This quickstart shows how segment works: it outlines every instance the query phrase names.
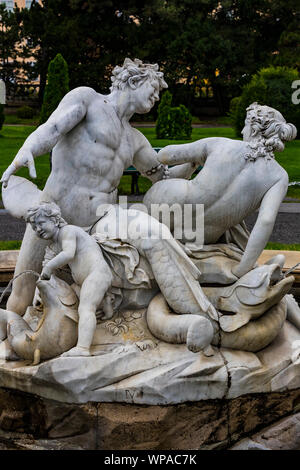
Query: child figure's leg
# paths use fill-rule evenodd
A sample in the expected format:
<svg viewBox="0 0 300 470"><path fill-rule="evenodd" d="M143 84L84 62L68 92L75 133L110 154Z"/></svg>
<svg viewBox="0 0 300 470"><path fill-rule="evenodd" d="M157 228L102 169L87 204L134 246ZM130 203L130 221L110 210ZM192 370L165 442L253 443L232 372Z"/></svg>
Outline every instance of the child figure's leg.
<svg viewBox="0 0 300 470"><path fill-rule="evenodd" d="M63 356L90 356L90 347L92 343L96 327L96 311L102 301L105 294L111 283L111 276L104 276L103 273L97 272L89 275L82 284L80 294L80 299L78 311L79 315L78 338L77 346L63 354Z"/></svg>

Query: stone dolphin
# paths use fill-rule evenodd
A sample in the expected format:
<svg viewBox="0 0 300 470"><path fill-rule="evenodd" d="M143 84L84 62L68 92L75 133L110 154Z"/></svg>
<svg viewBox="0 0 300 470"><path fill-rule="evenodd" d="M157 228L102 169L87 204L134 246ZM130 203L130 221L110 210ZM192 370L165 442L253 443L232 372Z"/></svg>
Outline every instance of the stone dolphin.
<svg viewBox="0 0 300 470"><path fill-rule="evenodd" d="M224 312L219 313L219 321L210 320L213 330L200 322L197 314L182 315L172 312L163 296L159 294L151 301L147 310L147 321L149 329L153 335L164 341L177 344L186 343L189 349L194 352L207 348L209 343L218 346L255 352L265 347L275 339L283 325L287 315L289 303L284 297L290 289L294 281L293 275L282 279L280 266L275 264L261 266L252 270L240 279L234 285L227 287L203 287L203 291L207 297L217 309L223 308ZM228 315L224 314L227 309Z"/></svg>
<svg viewBox="0 0 300 470"><path fill-rule="evenodd" d="M219 311L224 312L231 312L235 315L221 315L219 320L222 330L226 332L231 332L236 330L245 325L250 321L258 318L275 305L289 292L294 280L292 276L282 279L281 268L278 264L266 264L253 269L236 282L233 286L226 287L220 295L216 306Z"/></svg>
<svg viewBox="0 0 300 470"><path fill-rule="evenodd" d="M5 322L6 324L8 341L11 347L20 358L32 360L34 364L38 364L41 360L50 359L59 355L73 347L77 343L78 299L74 291L67 283L53 275L50 280L41 280L36 283L39 291L43 306L43 315L35 331L33 330L23 317L13 312L0 309L0 324L3 337Z"/></svg>

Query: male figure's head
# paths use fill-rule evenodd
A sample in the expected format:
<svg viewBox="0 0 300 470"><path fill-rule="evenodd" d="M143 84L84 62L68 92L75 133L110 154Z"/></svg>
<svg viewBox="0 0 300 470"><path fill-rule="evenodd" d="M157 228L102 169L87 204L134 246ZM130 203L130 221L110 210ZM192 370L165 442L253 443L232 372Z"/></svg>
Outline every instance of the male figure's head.
<svg viewBox="0 0 300 470"><path fill-rule="evenodd" d="M118 90L130 92L132 104L134 104L135 112L141 114L149 112L159 98L159 92L168 86L164 79L163 73L159 71L158 64L145 64L139 59L132 60L127 57L124 61L123 66L116 66L113 70L111 79L112 83L110 90L113 92Z"/></svg>
<svg viewBox="0 0 300 470"><path fill-rule="evenodd" d="M33 229L37 234L41 238L48 240L54 239L60 228L67 224L65 220L62 218L60 210L58 206L54 203L41 203L41 204L32 208L28 210L26 218L26 222L30 223Z"/></svg>
<svg viewBox="0 0 300 470"><path fill-rule="evenodd" d="M251 142L260 141L264 145L270 147L271 151L282 151L284 148L284 142L295 139L297 132L296 127L292 124L286 123L286 121L280 112L275 109L268 106L259 105L259 104L255 102L248 107L245 122L245 126L242 131L244 141Z"/></svg>

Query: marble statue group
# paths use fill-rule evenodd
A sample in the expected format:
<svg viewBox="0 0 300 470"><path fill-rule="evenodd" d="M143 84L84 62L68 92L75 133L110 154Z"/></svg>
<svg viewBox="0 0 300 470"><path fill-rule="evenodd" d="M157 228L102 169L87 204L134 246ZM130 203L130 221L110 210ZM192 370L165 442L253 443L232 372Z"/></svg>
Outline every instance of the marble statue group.
<svg viewBox="0 0 300 470"><path fill-rule="evenodd" d="M275 152L283 151L286 142L296 138L295 125L287 123L280 112L263 104L253 103L247 108L243 140L215 137L184 144L166 146L156 153L147 140L129 121L133 114L149 112L167 85L158 66L125 58L124 65L114 67L110 94L102 95L87 87L76 88L67 94L45 124L38 127L27 139L2 177L2 196L5 207L12 215L25 219L27 226L17 263L12 290L5 310L0 310L0 385L28 390L29 377L32 390L45 396L80 401L95 400L166 404L200 399L237 396L243 393L287 389L299 386L300 350L300 309L290 292L294 278L283 274L284 255L279 254L261 266L257 262L272 232L278 211L288 187L288 175L275 159ZM117 188L124 170L131 165L154 183L145 196L143 203L145 210L118 205ZM40 191L30 180L13 175L20 167L27 166L31 177L36 177L34 159L52 149L52 170L44 189ZM202 205L204 213L203 243L186 238L180 226L197 219L197 205ZM178 220L174 216L165 221L150 211L153 204L171 208L175 204L182 208L188 204L193 210ZM244 218L257 211L258 217L250 234L247 229ZM201 164L202 170L191 180L192 174ZM17 369L19 376L17 385L13 373Z"/></svg>

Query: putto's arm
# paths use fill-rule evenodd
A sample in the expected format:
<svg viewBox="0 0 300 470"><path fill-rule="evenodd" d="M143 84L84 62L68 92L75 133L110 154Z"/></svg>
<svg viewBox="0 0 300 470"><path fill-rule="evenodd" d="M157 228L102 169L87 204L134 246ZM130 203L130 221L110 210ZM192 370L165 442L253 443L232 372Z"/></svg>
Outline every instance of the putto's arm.
<svg viewBox="0 0 300 470"><path fill-rule="evenodd" d="M159 161L157 153L151 146L148 140L138 131L134 128L135 136L135 142L139 144L135 153L133 162L135 167L142 174L150 179L154 183L164 178L189 178L193 173L195 169L195 165L189 163L172 168L169 169Z"/></svg>
<svg viewBox="0 0 300 470"><path fill-rule="evenodd" d="M76 251L76 237L75 233L67 228L63 228L64 232L62 243L62 251L53 258L45 265L41 274L41 279L50 279L51 275L55 270L68 264L72 261L75 255Z"/></svg>
<svg viewBox="0 0 300 470"><path fill-rule="evenodd" d="M88 102L91 98L91 94L96 92L89 88L81 87L71 91L65 96L55 111L51 115L46 123L38 127L26 140L11 164L2 176L1 182L6 186L11 175L15 173L20 167L27 166L31 177L36 178L36 172L34 162L34 158L50 151L56 144L61 136L66 134L78 124L84 117L87 111Z"/></svg>
<svg viewBox="0 0 300 470"><path fill-rule="evenodd" d="M280 181L275 184L265 195L260 206L258 218L253 228L247 244L246 249L240 263L232 272L239 278L251 270L265 247L266 243L267 243L272 232L280 205L287 191L288 185L288 175L284 174Z"/></svg>

